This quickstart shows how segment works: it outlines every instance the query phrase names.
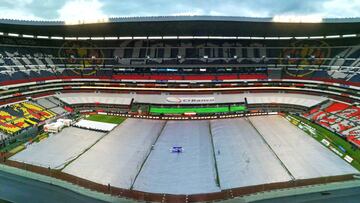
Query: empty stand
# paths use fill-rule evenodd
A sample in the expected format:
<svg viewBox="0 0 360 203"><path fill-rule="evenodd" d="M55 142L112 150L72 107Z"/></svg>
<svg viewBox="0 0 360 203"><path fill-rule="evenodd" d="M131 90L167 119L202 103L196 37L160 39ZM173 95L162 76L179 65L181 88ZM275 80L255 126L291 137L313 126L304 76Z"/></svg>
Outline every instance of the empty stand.
<svg viewBox="0 0 360 203"><path fill-rule="evenodd" d="M7 134L14 134L31 126L39 124L40 122L54 117L56 114L50 111L45 108L33 103L27 102L21 102L23 103L18 103L5 107L0 108L0 130Z"/></svg>
<svg viewBox="0 0 360 203"><path fill-rule="evenodd" d="M358 142L360 141L360 132L359 128L360 122L360 108L354 105L351 105L339 102L331 102L331 101L326 104L324 104L320 107L317 107L311 110L310 113L303 114L303 116L308 118L329 129L334 132L338 133L338 134L359 146Z"/></svg>

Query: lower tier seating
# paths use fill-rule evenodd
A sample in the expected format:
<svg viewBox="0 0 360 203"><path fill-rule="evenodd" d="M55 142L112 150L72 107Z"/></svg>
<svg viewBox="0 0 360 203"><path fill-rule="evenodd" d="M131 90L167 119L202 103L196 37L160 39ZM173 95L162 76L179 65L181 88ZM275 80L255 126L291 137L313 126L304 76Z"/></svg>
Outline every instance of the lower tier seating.
<svg viewBox="0 0 360 203"><path fill-rule="evenodd" d="M339 134L344 137L351 142L360 147L360 107L343 103L337 102L333 102L325 104L320 107L316 107L308 112L303 114L303 116L309 119L314 121L320 125L333 131Z"/></svg>
<svg viewBox="0 0 360 203"><path fill-rule="evenodd" d="M17 133L31 126L37 125L41 122L54 117L56 114L36 104L28 102L21 102L23 103L18 103L5 107L0 108L0 131L4 133L12 135Z"/></svg>

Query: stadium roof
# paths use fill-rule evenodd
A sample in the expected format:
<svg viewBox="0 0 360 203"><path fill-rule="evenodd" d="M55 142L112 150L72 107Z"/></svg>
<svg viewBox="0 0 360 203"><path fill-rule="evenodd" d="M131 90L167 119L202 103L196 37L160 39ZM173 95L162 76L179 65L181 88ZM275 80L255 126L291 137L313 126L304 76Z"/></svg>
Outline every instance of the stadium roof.
<svg viewBox="0 0 360 203"><path fill-rule="evenodd" d="M115 18L107 19L98 23L92 23L80 22L80 24L74 24L70 25L66 22L62 21L29 21L5 19L0 19L0 32L7 33L14 33L28 35L51 36L82 37L105 37L109 36L126 37L132 37L137 36L141 37L152 36L241 36L264 37L287 37L310 36L344 35L353 34L360 34L360 18L347 18L323 19L321 23L294 23L274 22L272 18L225 17L217 16L165 16L161 17L137 17Z"/></svg>

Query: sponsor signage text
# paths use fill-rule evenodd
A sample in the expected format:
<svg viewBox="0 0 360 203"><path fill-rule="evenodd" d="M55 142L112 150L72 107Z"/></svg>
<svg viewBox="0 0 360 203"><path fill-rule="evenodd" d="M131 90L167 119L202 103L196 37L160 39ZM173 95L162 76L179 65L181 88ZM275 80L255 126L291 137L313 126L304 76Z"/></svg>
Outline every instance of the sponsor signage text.
<svg viewBox="0 0 360 203"><path fill-rule="evenodd" d="M166 100L166 102L170 103L183 104L200 104L213 103L215 102L215 98L213 97L167 97Z"/></svg>

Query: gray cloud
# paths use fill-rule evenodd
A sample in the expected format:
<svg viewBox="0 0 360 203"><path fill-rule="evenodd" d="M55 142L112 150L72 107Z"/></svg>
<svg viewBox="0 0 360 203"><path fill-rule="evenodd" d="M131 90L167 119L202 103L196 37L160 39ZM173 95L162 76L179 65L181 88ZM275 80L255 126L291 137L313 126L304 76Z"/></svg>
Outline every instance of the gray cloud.
<svg viewBox="0 0 360 203"><path fill-rule="evenodd" d="M58 15L57 10L61 8L67 1L68 0L32 0L34 1L30 4L29 4L27 8L29 12L34 13L32 14L36 16L45 19L57 19L58 17Z"/></svg>
<svg viewBox="0 0 360 203"><path fill-rule="evenodd" d="M33 18L47 20L57 20L58 16L57 10L61 8L68 0L2 0L5 2L1 2L0 9L0 18L13 18L17 16L20 18Z"/></svg>
<svg viewBox="0 0 360 203"><path fill-rule="evenodd" d="M275 15L319 15L327 17L359 17L360 0L169 0L96 0L102 3L101 12L111 17L136 16L192 15L213 15L236 16L263 17L271 17ZM19 18L33 18L47 20L58 20L59 16L59 10L67 3L71 1L81 1L85 3L88 1L97 1L95 0L2 0L0 7L0 18L7 18L9 17L16 18L18 13ZM337 4L343 4L351 5L346 7L342 6L338 9ZM75 8L73 12L77 12Z"/></svg>
<svg viewBox="0 0 360 203"><path fill-rule="evenodd" d="M269 17L276 15L288 14L289 15L306 15L313 14L324 15L331 11L324 12L323 7L323 3L334 1L332 0L180 0L176 1L160 0L133 0L129 1L125 0L121 0L114 4L114 1L104 1L104 11L114 16L138 16L171 15L179 13L199 13L202 15L211 15L213 14L231 16ZM341 15L327 16L330 17L353 17L351 16L346 16L346 12ZM356 0L346 0L346 1L355 3ZM344 0L343 3L347 3Z"/></svg>

